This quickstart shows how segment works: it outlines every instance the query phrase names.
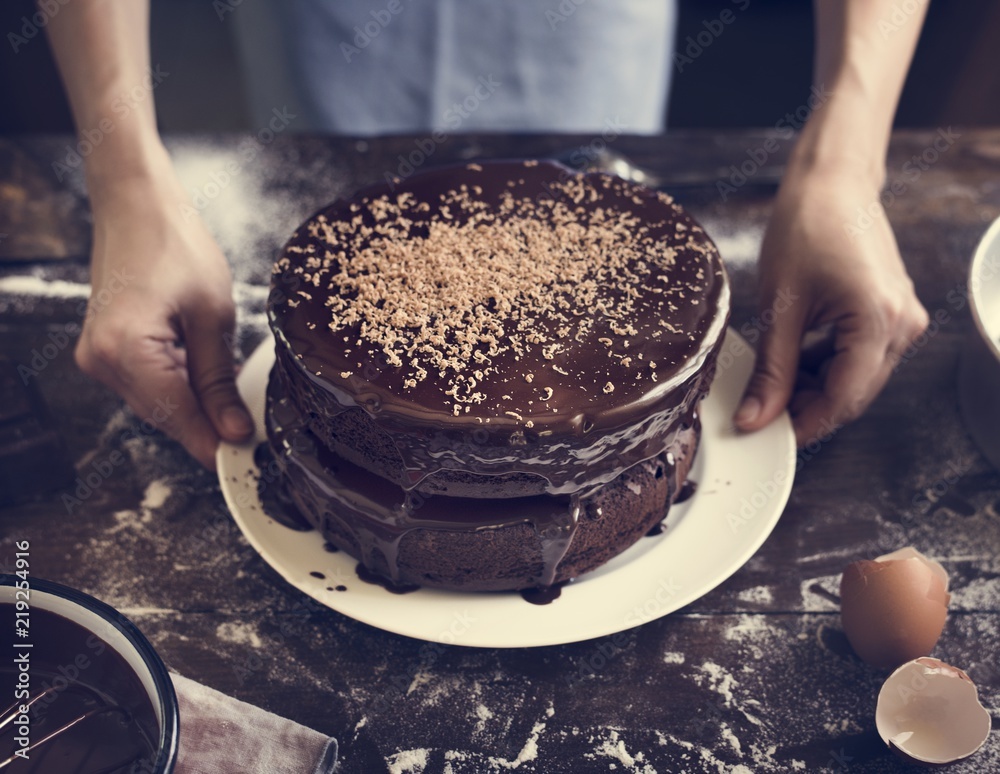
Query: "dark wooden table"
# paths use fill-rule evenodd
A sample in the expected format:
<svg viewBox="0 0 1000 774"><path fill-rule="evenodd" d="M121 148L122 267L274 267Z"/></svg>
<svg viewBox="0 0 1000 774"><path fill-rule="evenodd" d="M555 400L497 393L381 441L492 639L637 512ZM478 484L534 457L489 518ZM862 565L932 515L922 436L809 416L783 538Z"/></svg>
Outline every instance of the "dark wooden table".
<svg viewBox="0 0 1000 774"><path fill-rule="evenodd" d="M445 647L428 659L422 643L363 625L318 605L285 583L245 542L224 506L216 479L160 434L145 432L116 397L77 372L68 342L36 377L81 473L118 451L124 461L76 507L67 508L59 494L0 510L0 562L12 559L14 539L31 540L33 574L79 587L125 611L145 631L169 665L193 679L338 737L346 772L463 772L896 771L905 768L884 749L872 725L876 696L885 675L854 658L841 631L836 596L840 573L849 562L911 544L945 563L955 589L948 624L935 655L966 669L978 684L984 705L996 715L1000 678L1000 475L988 466L965 432L956 405L955 379L959 348L970 322L961 294L972 249L990 221L1000 215L1000 131L964 131L915 179L906 162L933 146L936 131L895 135L888 175L901 184L888 212L920 297L936 321L933 333L900 370L866 416L812 453L801 453L792 499L773 534L750 562L720 587L681 611L617 637L538 649L504 650ZM264 337L264 288L275 249L307 214L334 197L397 170L403 156L431 148L428 164L460 159L543 154L592 144L594 137L452 137L440 143L412 137L360 142L278 134L270 143L246 136L176 137L170 143L182 175L235 269L240 348L245 355ZM70 137L0 141L0 347L0 353L20 363L79 321L87 289L88 214L78 168L57 179L52 162L65 160ZM705 175L701 185L676 185L677 196L716 238L734 276L736 327L753 317L754 261L774 190L763 173L724 197L716 186L717 171L759 155L767 135L747 132L614 139L611 147L666 176ZM1000 771L1000 744L994 734L983 750L955 772ZM780 163L790 144L781 138L766 164Z"/></svg>

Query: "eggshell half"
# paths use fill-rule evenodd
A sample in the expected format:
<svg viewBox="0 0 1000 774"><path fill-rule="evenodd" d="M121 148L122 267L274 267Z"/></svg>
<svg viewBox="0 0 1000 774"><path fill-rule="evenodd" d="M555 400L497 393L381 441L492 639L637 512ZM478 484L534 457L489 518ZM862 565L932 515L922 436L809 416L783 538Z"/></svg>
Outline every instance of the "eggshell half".
<svg viewBox="0 0 1000 774"><path fill-rule="evenodd" d="M931 652L943 631L950 599L947 578L942 567L913 549L903 549L875 560L862 560L847 566L841 580L841 615L844 631L858 656L873 666L890 669Z"/></svg>
<svg viewBox="0 0 1000 774"><path fill-rule="evenodd" d="M879 694L875 719L879 735L893 751L910 761L927 765L939 765L951 763L973 754L984 744L991 730L991 715L979 702L977 689L966 673L937 659L924 657L903 664L886 680Z"/></svg>

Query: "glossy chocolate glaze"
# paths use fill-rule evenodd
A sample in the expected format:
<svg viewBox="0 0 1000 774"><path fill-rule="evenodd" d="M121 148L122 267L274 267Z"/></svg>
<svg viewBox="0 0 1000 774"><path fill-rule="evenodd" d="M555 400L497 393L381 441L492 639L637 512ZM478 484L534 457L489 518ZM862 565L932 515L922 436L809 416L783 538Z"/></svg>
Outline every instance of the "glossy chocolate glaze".
<svg viewBox="0 0 1000 774"><path fill-rule="evenodd" d="M27 760L18 757L8 764L3 763L16 750L13 724L0 729L0 769L5 774L123 774L130 772L152 771L158 730L155 710L139 678L123 658L103 640L67 618L35 606L30 612L30 694L34 700L28 709L31 749ZM5 704L13 698L18 674L12 670L12 654L0 664L0 687ZM1 604L0 621L6 631L14 631L14 605ZM0 715L0 720L18 714L9 706ZM18 698L14 705L27 704L31 701Z"/></svg>
<svg viewBox="0 0 1000 774"><path fill-rule="evenodd" d="M699 226L666 196L600 174L579 176L552 162L485 162L475 165L431 170L394 185L379 184L324 209L295 233L276 266L268 307L269 321L277 341L279 368L300 387L299 410L333 415L359 407L392 438L406 471L400 485L413 491L432 475L449 470L486 474L525 473L542 477L550 495L585 496L620 475L622 471L667 449L708 388L730 308L728 285L717 251ZM673 259L629 268L645 280L622 288L598 278L606 303L613 305L628 295L636 303L629 336L618 335L595 309L575 309L572 314L592 316L595 324L581 340L563 337L564 348L550 358L537 349L522 357L509 350L488 358L499 376L478 383L485 399L457 415L443 379L431 378L406 386L407 369L391 366L379 348L363 341L358 325L331 332L326 289L315 290L309 283L308 254L324 254L329 246L310 234L309 223L321 214L331 223L361 217L367 226L377 223L367 205L383 196L388 202L405 193L428 205L427 213L408 212L418 229L441 217L440 200L463 184L482 188L476 199L494 207L508 192L518 199L543 200L566 196L562 184L582 180L594 195L573 204L583 225L598 208L616 208L639 218L653 241L675 248ZM556 323L540 313L532 323L550 339L558 339ZM672 287L670 295L649 288ZM463 214L450 212L460 222Z"/></svg>
<svg viewBox="0 0 1000 774"><path fill-rule="evenodd" d="M324 535L360 561L359 576L395 590L414 582L401 571L399 559L400 544L409 533L419 530L478 533L486 541L493 540L493 532L515 525L528 525L534 538L523 547L527 553L540 548L536 572L512 585L507 579L488 580L476 590L547 588L559 580L563 560L567 557L582 519L599 520L604 517L597 494L588 499L575 495L540 495L519 498L485 499L422 495L406 491L335 454L313 435L297 408L283 395L281 383L272 373L267 392L266 429L291 497L309 521ZM682 458L669 451L657 458L657 479L665 478L665 486L654 518L662 519L679 486L677 479L687 473L700 430L696 412L691 414L690 425L676 451Z"/></svg>
<svg viewBox="0 0 1000 774"><path fill-rule="evenodd" d="M411 593L417 591L420 587L414 584L401 584L392 582L391 580L370 570L364 564L360 563L356 566L356 574L359 579L368 584L377 585L394 594L402 594Z"/></svg>
<svg viewBox="0 0 1000 774"><path fill-rule="evenodd" d="M259 471L257 482L257 492L263 511L267 516L283 526L296 531L309 531L314 528L301 514L287 491L283 479L279 475L274 455L269 443L265 441L258 444L254 452L254 461Z"/></svg>
<svg viewBox="0 0 1000 774"><path fill-rule="evenodd" d="M690 479L687 479L677 494L675 501L676 504L681 504L693 497L697 490L697 482Z"/></svg>
<svg viewBox="0 0 1000 774"><path fill-rule="evenodd" d="M528 602L535 605L545 605L550 604L561 596L561 591L566 582L562 582L546 587L523 589L520 593L523 599Z"/></svg>
<svg viewBox="0 0 1000 774"><path fill-rule="evenodd" d="M402 586L397 558L400 541L411 529L484 532L514 524L530 524L537 534L542 548L542 569L527 585L548 586L554 582L557 570L571 543L580 514L580 496L541 496L506 499L478 499L435 496L427 498L391 485L378 476L337 456L315 438L297 410L282 393L278 381L272 376L268 386L266 416L268 436L283 470L290 494L306 515L311 513L313 504L323 502L323 514L311 514L325 537L331 534L331 521L341 521L339 532L354 535L359 542L353 553L369 571L379 567L393 585Z"/></svg>

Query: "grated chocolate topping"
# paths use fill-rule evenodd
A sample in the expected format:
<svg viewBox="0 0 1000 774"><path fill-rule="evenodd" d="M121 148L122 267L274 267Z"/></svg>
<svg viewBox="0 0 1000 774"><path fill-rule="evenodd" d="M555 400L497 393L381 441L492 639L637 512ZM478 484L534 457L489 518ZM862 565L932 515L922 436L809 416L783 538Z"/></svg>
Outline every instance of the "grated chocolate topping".
<svg viewBox="0 0 1000 774"><path fill-rule="evenodd" d="M501 421L531 428L556 413L597 411L642 400L655 390L661 393L713 344L725 279L717 251L702 229L667 196L603 174L578 175L552 162L485 162L467 167L434 170L393 186L379 185L322 210L297 231L276 265L270 309L272 324L309 373L355 395L372 390L426 410L485 423Z"/></svg>

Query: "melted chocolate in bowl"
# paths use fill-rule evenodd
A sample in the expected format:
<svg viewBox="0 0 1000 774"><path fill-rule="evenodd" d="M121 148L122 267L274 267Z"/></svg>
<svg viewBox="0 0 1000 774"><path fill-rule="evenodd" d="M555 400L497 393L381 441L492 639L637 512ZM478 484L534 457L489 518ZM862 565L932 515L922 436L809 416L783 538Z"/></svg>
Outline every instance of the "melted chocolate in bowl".
<svg viewBox="0 0 1000 774"><path fill-rule="evenodd" d="M0 602L0 626L15 641L0 663L0 774L113 774L166 772L173 768L161 752L161 725L147 686L127 660L111 644L81 624L39 605L37 589L32 587L28 637L16 637L16 608L12 602Z"/></svg>

